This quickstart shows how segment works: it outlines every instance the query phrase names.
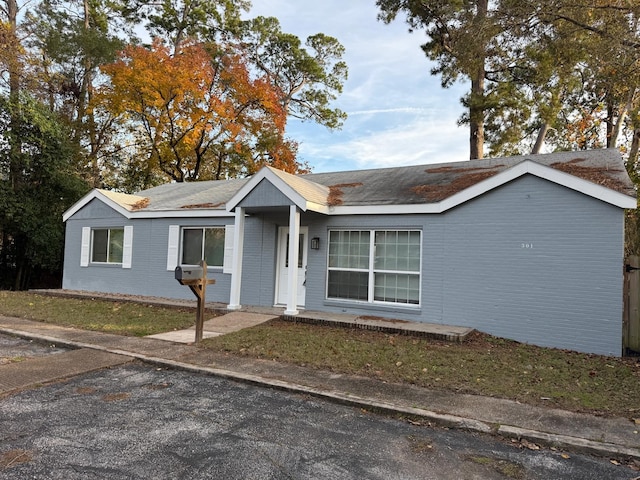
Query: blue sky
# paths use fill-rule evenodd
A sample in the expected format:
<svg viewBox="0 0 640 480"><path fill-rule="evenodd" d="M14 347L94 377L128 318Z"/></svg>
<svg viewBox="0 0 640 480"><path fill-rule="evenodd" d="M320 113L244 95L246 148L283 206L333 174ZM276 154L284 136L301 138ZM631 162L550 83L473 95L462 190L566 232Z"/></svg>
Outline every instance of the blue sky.
<svg viewBox="0 0 640 480"><path fill-rule="evenodd" d="M287 0L254 0L249 16L273 16L279 18L283 31L295 34L304 41L307 36L319 32L336 37L346 48L345 60L349 68L349 75L343 93L334 105L350 115L341 131L330 131L318 125L289 120L288 135L300 143L299 157L310 164L315 172L320 172L459 161L468 160L468 128L457 126L457 120L463 112L459 99L467 90L467 84L458 84L446 90L441 87L439 77L429 75L431 66L419 46L424 41L424 34L417 32L410 35L404 22L400 19L389 25L378 21L375 0L319 0L313 1Z"/></svg>

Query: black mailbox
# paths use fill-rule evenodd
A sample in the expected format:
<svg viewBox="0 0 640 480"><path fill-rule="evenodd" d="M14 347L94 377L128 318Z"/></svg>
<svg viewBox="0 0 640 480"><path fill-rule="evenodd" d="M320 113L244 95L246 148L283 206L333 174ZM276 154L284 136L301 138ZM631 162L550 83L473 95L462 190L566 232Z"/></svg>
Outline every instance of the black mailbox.
<svg viewBox="0 0 640 480"><path fill-rule="evenodd" d="M183 267L179 266L175 268L175 279L180 282L192 280L197 280L203 278L203 268L200 266L193 266Z"/></svg>

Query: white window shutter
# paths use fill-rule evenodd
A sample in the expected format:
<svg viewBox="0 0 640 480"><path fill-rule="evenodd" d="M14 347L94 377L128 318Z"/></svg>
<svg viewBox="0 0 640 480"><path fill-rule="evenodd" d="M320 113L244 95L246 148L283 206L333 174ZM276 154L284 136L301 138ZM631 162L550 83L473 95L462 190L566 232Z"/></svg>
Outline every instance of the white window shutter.
<svg viewBox="0 0 640 480"><path fill-rule="evenodd" d="M167 264L167 270L175 270L178 264L179 243L180 225L170 225L169 228L168 241Z"/></svg>
<svg viewBox="0 0 640 480"><path fill-rule="evenodd" d="M91 227L83 227L82 230L81 251L80 260L80 267L88 267L89 263L90 250L91 236Z"/></svg>
<svg viewBox="0 0 640 480"><path fill-rule="evenodd" d="M226 225L225 228L224 254L223 265L223 273L232 273L233 271L232 267L233 263L233 251L234 235L235 225Z"/></svg>
<svg viewBox="0 0 640 480"><path fill-rule="evenodd" d="M132 265L132 253L133 231L133 226L125 226L124 229L123 247L122 268L130 269Z"/></svg>

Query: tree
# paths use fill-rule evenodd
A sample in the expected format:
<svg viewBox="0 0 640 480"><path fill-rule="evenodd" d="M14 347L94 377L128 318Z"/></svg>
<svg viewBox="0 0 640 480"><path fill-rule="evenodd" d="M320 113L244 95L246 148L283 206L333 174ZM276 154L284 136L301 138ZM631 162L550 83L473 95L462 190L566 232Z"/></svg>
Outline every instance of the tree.
<svg viewBox="0 0 640 480"><path fill-rule="evenodd" d="M288 171L296 171L299 166L284 136L286 114L279 100L278 93L266 76L252 77L243 57L228 46L183 42L175 55L157 39L149 50L143 47L127 47L116 62L102 68L103 73L109 76L110 84L101 88L96 98L96 106L114 115L123 121L129 134L121 136L121 141L128 141L134 152L130 157L143 159L143 177L139 186L144 188L153 184L158 171L175 182L224 178L251 174L258 164L277 162L280 167Z"/></svg>
<svg viewBox="0 0 640 480"><path fill-rule="evenodd" d="M39 82L31 89L32 93L48 104L50 109L62 115L70 127L79 166L94 187L103 187L104 151L110 139L113 118L104 117L97 118L91 107L91 100L96 86L100 65L115 60L117 51L123 48L124 41L116 36L115 29L119 32L125 31L119 19L118 10L112 2L105 0L42 0L35 10L27 15L26 27L31 33L28 45L34 59L32 63L33 77Z"/></svg>
<svg viewBox="0 0 640 480"><path fill-rule="evenodd" d="M71 149L68 140L68 134L55 116L47 108L26 95L21 95L16 101L4 96L0 97L0 229L2 240L0 244L0 286L24 290L37 281L32 275L48 272L58 276L61 270L64 229L61 219L62 213L87 191L87 186L75 173ZM8 172L12 165L20 165L19 174L9 177ZM17 150L11 145L20 145Z"/></svg>
<svg viewBox="0 0 640 480"><path fill-rule="evenodd" d="M181 42L195 40L206 42L227 41L229 35L239 24L242 11L248 11L251 5L250 0L157 0L153 1L139 0L123 0L123 11L125 16L135 23L144 23L146 29L152 38L160 38L172 47L172 53L178 52Z"/></svg>
<svg viewBox="0 0 640 480"><path fill-rule="evenodd" d="M281 93L281 101L288 114L292 117L304 120L310 120L331 129L340 128L346 118L346 114L338 109L330 107L331 102L335 100L341 92L348 74L347 65L342 59L344 48L335 38L319 33L308 37L304 48L297 36L282 32L278 20L273 17L258 17L242 23L239 29L242 48L251 64L259 71L268 76Z"/></svg>
<svg viewBox="0 0 640 480"><path fill-rule="evenodd" d="M567 149L615 146L631 126L639 99L637 50L640 46L638 35L639 3L634 1L624 3L608 0L586 5L557 0L530 1L526 0L471 1L377 0L381 19L389 23L401 12L406 14L410 29L423 29L429 40L422 46L428 57L437 63L432 73L441 75L444 88L461 77L471 82L470 94L462 100L469 110L460 121L469 123L471 138L470 158L482 157L482 134L486 136L492 155L540 151L544 142L554 148Z"/></svg>

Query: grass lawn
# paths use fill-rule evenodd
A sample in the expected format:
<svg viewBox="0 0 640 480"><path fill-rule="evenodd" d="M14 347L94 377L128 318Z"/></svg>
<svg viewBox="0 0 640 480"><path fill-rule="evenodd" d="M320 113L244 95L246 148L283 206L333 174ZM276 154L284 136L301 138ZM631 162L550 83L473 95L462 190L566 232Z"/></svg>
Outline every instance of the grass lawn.
<svg viewBox="0 0 640 480"><path fill-rule="evenodd" d="M477 333L461 344L363 330L313 325L276 320L258 326L203 341L200 347L235 355L268 359L338 372L373 377L384 381L410 384L437 389L514 399L524 403L640 419L640 358L613 358L531 346ZM85 299L81 300L43 296L20 292L0 292L0 315L16 316L86 329L120 334L140 336L192 326L195 320L194 312L135 304Z"/></svg>
<svg viewBox="0 0 640 480"><path fill-rule="evenodd" d="M163 308L128 302L115 302L92 299L74 299L39 295L23 292L0 291L0 315L19 317L89 330L132 336L143 336L186 328L195 325L195 310Z"/></svg>
<svg viewBox="0 0 640 480"><path fill-rule="evenodd" d="M640 359L634 358L621 359L531 346L478 333L472 334L468 340L460 344L371 331L312 325L276 320L250 329L205 340L203 347L222 352L286 362L339 372L373 377L390 382L408 383L431 388L514 399L524 403L634 418L640 417Z"/></svg>

